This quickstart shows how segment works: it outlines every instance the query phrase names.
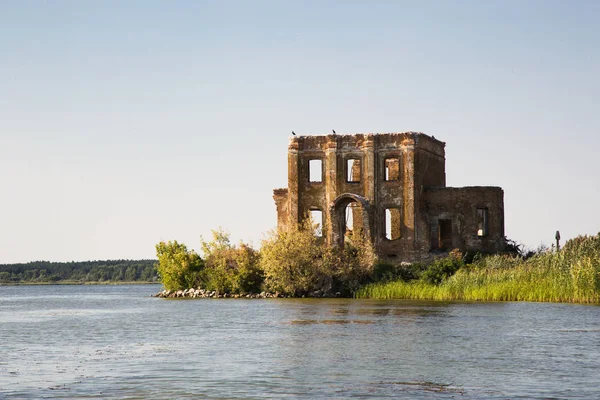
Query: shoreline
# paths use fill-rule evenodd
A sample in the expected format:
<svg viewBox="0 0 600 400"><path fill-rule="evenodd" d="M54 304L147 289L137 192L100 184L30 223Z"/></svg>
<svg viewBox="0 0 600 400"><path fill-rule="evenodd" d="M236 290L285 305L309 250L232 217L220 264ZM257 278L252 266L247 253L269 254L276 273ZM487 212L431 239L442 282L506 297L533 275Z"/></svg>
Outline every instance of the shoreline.
<svg viewBox="0 0 600 400"><path fill-rule="evenodd" d="M139 281L122 281L117 282L105 281L104 282L98 281L85 282L75 281L59 281L55 282L12 282L0 283L0 287L3 286L34 286L57 285L121 285L150 285L154 284L161 285L161 282Z"/></svg>
<svg viewBox="0 0 600 400"><path fill-rule="evenodd" d="M282 294L278 292L269 292L263 291L260 293L244 293L240 294L222 293L215 291L207 290L199 288L189 288L191 289L179 290L163 290L158 293L150 296L152 297L168 299L205 299L212 298L253 299L284 298L353 298L351 297L344 297L338 292L334 294L331 294L320 291L316 291L303 296L294 296Z"/></svg>

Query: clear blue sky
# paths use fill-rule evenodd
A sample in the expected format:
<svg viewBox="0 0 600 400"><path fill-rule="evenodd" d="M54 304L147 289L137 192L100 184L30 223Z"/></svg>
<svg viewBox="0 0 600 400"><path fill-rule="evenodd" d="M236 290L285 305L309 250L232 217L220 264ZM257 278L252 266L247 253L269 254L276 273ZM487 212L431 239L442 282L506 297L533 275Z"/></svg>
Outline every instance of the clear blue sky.
<svg viewBox="0 0 600 400"><path fill-rule="evenodd" d="M245 239L259 245L262 234L277 225L272 188L287 186L287 142L291 130L305 134L372 132L422 131L446 142L448 186L487 185L504 187L506 235L531 247L551 243L557 228L564 238L600 232L600 1L125 1L0 1L0 263L45 260L60 261L119 258L152 258L157 241L175 239L199 250L199 237L220 225L231 232L233 240Z"/></svg>

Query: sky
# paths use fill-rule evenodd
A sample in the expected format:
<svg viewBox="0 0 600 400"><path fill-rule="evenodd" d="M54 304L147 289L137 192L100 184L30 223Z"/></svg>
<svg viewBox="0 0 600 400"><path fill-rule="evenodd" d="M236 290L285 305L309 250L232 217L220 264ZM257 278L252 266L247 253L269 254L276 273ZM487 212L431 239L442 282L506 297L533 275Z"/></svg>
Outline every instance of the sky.
<svg viewBox="0 0 600 400"><path fill-rule="evenodd" d="M564 239L600 232L600 23L600 2L594 1L226 1L50 1L0 0L0 263L23 262L154 258L156 242L175 239L194 249L219 226L230 232L233 241L245 240L257 245L277 221L272 189L287 186L287 145L291 131L301 134L420 131L446 142L447 186L491 185L504 188L506 236L531 248L551 244L557 229Z"/></svg>

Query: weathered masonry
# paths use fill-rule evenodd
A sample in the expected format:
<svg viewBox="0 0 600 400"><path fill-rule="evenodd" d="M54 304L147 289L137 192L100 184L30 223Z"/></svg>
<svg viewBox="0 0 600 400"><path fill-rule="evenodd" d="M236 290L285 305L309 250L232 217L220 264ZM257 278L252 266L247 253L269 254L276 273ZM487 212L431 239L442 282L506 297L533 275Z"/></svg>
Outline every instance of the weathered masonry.
<svg viewBox="0 0 600 400"><path fill-rule="evenodd" d="M327 243L342 246L345 240L351 240L351 233L360 231L370 237L380 255L396 261L415 261L430 258L434 253L452 250L494 252L502 250L504 242L503 190L499 187L470 187L456 188L446 187L445 166L445 143L422 133L405 133L304 136L292 136L288 149L288 188L273 190L277 209L279 229L288 229L310 215L320 226L316 233L323 236Z"/></svg>

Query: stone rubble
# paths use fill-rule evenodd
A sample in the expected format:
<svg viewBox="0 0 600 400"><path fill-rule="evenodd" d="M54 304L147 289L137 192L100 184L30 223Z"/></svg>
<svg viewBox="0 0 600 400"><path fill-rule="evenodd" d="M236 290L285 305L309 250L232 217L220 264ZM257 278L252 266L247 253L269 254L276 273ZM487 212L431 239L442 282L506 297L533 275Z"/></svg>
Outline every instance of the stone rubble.
<svg viewBox="0 0 600 400"><path fill-rule="evenodd" d="M288 298L293 297L276 292L273 293L264 291L260 293L245 293L241 294L221 293L217 291L212 291L199 288L191 288L189 289L173 291L168 290L164 290L152 296L153 297L166 298L189 298L193 299L200 298L234 298L236 299L241 298L256 299L279 298ZM341 294L338 292L333 295L319 290L302 297L311 297L315 298L332 297L340 297Z"/></svg>

